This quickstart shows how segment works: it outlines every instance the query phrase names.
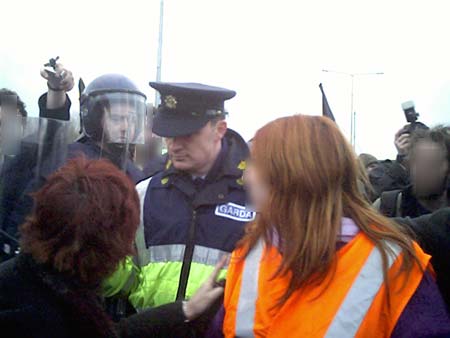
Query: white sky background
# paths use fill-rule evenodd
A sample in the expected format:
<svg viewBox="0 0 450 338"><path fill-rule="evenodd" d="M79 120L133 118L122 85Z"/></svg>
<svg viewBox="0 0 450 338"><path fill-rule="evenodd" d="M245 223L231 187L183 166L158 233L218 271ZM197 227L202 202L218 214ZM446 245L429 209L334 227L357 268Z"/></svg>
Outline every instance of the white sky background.
<svg viewBox="0 0 450 338"><path fill-rule="evenodd" d="M450 122L450 1L337 1L165 0L162 81L197 82L226 87L237 91L237 96L226 104L230 114L229 125L248 139L265 123L278 117L297 113L321 115L321 96L318 84L323 83L331 107L342 130L348 135L350 127L350 77L321 72L326 69L348 72L384 72L386 75L357 78L355 82L355 110L357 114L357 152L369 152L381 158L395 157L393 138L396 131L406 123L400 103L413 99L424 123L431 125ZM26 102L31 115L37 115L37 99L46 89L45 81L40 78L39 69L49 58L59 55L64 65L73 71L77 80L81 76L87 83L102 74L112 72L121 73L133 79L152 102L155 96L147 82L155 79L159 17L159 0L97 1L50 1L1 0L0 86L16 90ZM73 112L78 112L78 92L76 88L71 92Z"/></svg>

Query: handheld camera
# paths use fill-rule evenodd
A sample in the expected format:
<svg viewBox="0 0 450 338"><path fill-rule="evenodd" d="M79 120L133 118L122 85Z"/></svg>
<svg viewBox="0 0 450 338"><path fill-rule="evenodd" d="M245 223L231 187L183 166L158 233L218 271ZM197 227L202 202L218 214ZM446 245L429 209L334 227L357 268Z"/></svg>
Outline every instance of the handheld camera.
<svg viewBox="0 0 450 338"><path fill-rule="evenodd" d="M413 101L407 101L403 103L402 104L402 108L404 112L406 119L408 123L415 123L418 119L419 115L420 114L415 111L415 106Z"/></svg>
<svg viewBox="0 0 450 338"><path fill-rule="evenodd" d="M419 113L416 112L414 102L412 101L407 101L403 103L402 104L402 108L404 112L406 120L410 124L404 128L404 132L402 133L407 133L411 134L412 133L417 129L428 129L428 127L424 124L420 122L418 122Z"/></svg>

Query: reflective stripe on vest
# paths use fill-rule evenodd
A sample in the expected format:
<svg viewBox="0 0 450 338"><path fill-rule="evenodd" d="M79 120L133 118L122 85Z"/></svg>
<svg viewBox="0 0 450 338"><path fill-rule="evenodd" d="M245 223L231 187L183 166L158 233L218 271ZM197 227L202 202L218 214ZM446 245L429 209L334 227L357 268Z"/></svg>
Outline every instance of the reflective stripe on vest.
<svg viewBox="0 0 450 338"><path fill-rule="evenodd" d="M380 268L382 265L382 257L378 248L374 247L347 294L342 304L332 322L325 337L330 338L334 337L355 336L369 309L373 300L384 282L383 274ZM387 268L389 270L401 251L400 247L385 242L395 255L388 254L388 261Z"/></svg>
<svg viewBox="0 0 450 338"><path fill-rule="evenodd" d="M376 295L384 282L383 275L381 270L382 262L380 251L374 247L357 276L332 322L327 332L326 337L336 337L355 336L369 309ZM254 337L254 331L256 307L256 302L258 297L259 271L259 265L261 261L263 253L263 242L260 240L250 252L245 259L236 316L235 335L242 338ZM388 253L388 270L399 255L401 251L398 246L387 243L388 247L393 251L394 255Z"/></svg>
<svg viewBox="0 0 450 338"><path fill-rule="evenodd" d="M154 262L181 262L183 261L185 246L184 244L172 244L168 245L164 245L152 246L147 249L147 253L148 261L144 265ZM215 266L218 262L223 256L228 254L227 252L212 248L201 246L196 245L193 252L192 262L206 265Z"/></svg>
<svg viewBox="0 0 450 338"><path fill-rule="evenodd" d="M149 178L139 183L136 187L138 194L140 202L140 223L136 233L135 241L135 245L137 253L137 265L141 267L146 265L149 260L148 253L146 249L145 235L144 224L144 203L147 190L152 178Z"/></svg>
<svg viewBox="0 0 450 338"><path fill-rule="evenodd" d="M236 317L236 327L235 331L237 337L253 337L254 320L256 309L256 301L258 293L259 268L264 246L262 240L259 240L254 247L249 253L245 260L241 286L241 291L245 289L245 292L240 292L237 312Z"/></svg>
<svg viewBox="0 0 450 338"><path fill-rule="evenodd" d="M151 307L155 307L175 301L178 288L181 269L184 255L185 245L173 244L175 245L162 245L149 247L146 252L149 259L141 268L139 288L132 293L129 298L131 303L136 309L141 310ZM186 296L189 299L207 279L220 259L226 253L220 250L199 246L195 246L187 287ZM225 278L226 269L220 272L220 278Z"/></svg>

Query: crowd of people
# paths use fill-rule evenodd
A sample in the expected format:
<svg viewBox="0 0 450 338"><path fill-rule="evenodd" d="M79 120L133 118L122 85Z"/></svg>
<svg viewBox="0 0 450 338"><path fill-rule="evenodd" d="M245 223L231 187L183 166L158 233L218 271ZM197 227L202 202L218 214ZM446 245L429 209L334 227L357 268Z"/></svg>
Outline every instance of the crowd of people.
<svg viewBox="0 0 450 338"><path fill-rule="evenodd" d="M417 121L402 128L394 138L399 156L394 160L379 160L367 153L357 156L335 122L326 117L299 115L280 118L260 128L249 144L227 125L225 103L237 94L232 90L195 83L150 82L162 100L156 108L147 103L146 97L128 77L116 74L101 75L86 86L80 80L80 135L74 142L69 135L71 102L67 93L76 86L72 72L53 60L54 72L41 71L49 90L39 98L39 117L29 117L19 94L9 89L0 89L0 261L0 329L3 337L389 337L450 337L450 127L447 123L430 129ZM160 152L163 138L168 153Z"/></svg>

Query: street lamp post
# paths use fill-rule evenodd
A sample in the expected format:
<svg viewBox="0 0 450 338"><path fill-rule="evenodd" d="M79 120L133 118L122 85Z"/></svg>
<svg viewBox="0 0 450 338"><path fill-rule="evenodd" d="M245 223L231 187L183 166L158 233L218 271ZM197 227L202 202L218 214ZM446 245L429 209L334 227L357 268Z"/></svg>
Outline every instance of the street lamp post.
<svg viewBox="0 0 450 338"><path fill-rule="evenodd" d="M162 56L163 34L163 27L164 5L164 0L160 0L160 8L159 29L158 43L157 56L157 66L156 77L156 81L159 82L161 81L162 61ZM160 100L160 96L158 91L156 91L155 96L155 107L159 106L158 105Z"/></svg>
<svg viewBox="0 0 450 338"><path fill-rule="evenodd" d="M354 85L355 77L360 76L364 76L381 75L385 74L383 72L363 73L350 73L331 70L324 69L321 71L328 73L333 73L348 76L351 78L351 112L350 116L351 118L351 122L350 141L353 147L354 150L356 146L356 113L354 110Z"/></svg>

